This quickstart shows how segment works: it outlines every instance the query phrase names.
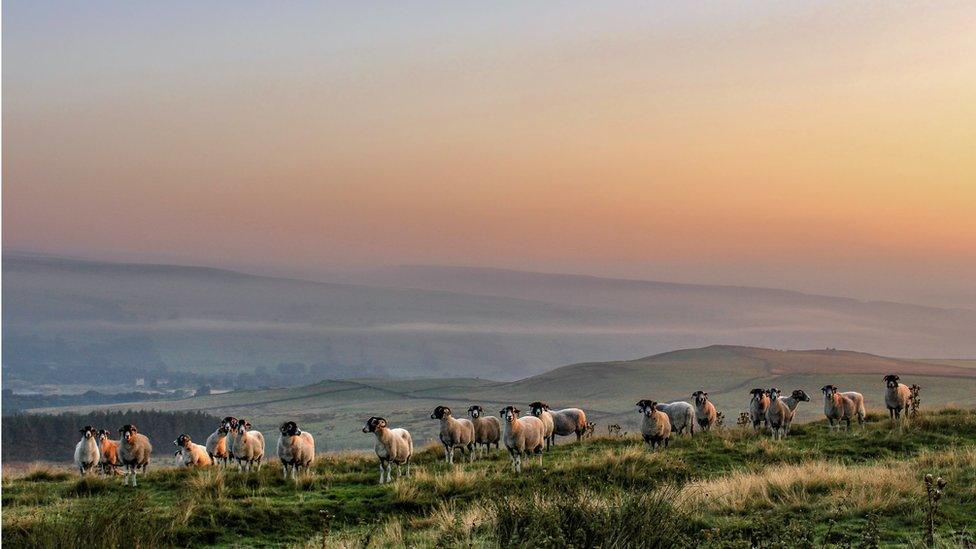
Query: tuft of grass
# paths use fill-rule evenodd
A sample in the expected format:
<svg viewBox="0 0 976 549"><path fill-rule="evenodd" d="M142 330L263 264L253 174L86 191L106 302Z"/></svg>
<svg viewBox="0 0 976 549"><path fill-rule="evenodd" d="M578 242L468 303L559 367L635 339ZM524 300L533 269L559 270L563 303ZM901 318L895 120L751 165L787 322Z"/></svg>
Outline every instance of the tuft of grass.
<svg viewBox="0 0 976 549"><path fill-rule="evenodd" d="M71 478L72 474L66 471L53 468L49 466L41 465L33 465L23 477L23 480L30 482L55 482L67 480Z"/></svg>
<svg viewBox="0 0 976 549"><path fill-rule="evenodd" d="M625 492L607 496L581 491L569 494L559 493L543 493L530 497L507 497L491 502L490 513L496 542L502 547L541 546L552 547L670 547L691 545L684 531L686 522L685 513L673 505L674 489L664 488L653 492Z"/></svg>

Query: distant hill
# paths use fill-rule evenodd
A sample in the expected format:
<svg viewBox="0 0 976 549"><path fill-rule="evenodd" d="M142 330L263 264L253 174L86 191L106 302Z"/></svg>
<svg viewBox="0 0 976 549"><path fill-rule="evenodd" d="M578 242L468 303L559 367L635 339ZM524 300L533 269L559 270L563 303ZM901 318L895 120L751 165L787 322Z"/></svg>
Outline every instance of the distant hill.
<svg viewBox="0 0 976 549"><path fill-rule="evenodd" d="M800 421L821 417L823 400L818 388L828 383L864 393L869 411L883 412L883 375L897 372L905 382L921 384L923 405L929 407L950 405L965 407L976 406L976 369L890 358L848 351L780 351L760 348L718 345L703 348L680 350L629 361L580 363L566 366L533 377L507 383L473 379L372 380L364 379L323 382L298 388L236 392L177 401L60 409L48 411L143 408L166 410L197 410L219 415L246 416L262 429L274 430L280 422L295 418L327 449L370 448L373 441L359 432L365 419L378 414L410 429L418 441L433 440L439 425L428 417L435 405L451 405L460 416L472 404L482 404L490 414L511 403L524 407L533 400L547 400L552 407L578 406L584 408L602 431L608 423L619 423L633 431L638 420L634 405L640 398L652 398L660 401L689 400L692 392L703 388L732 424L740 412L747 409L750 388L776 386L786 391L801 388L813 398L798 410Z"/></svg>
<svg viewBox="0 0 976 549"><path fill-rule="evenodd" d="M196 373L212 377L185 383L214 383L213 375L228 386L250 387L299 380L362 377L477 377L510 380L538 374L560 364L638 356L719 342L782 348L854 348L888 356L932 356L961 359L976 356L976 311L857 300L770 289L679 284L483 269L415 267L363 272L350 281L328 283L250 275L221 269L179 266L112 263L5 253L3 264L3 323L5 387L19 388L32 383L69 384L98 389L109 383L131 387L136 377ZM262 381L268 372L281 374Z"/></svg>

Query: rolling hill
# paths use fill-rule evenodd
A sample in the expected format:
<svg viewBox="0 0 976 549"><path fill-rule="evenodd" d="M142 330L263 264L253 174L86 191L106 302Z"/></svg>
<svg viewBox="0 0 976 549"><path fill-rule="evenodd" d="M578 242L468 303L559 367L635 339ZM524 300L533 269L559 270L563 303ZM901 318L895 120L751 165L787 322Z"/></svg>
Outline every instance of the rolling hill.
<svg viewBox="0 0 976 549"><path fill-rule="evenodd" d="M438 424L428 417L433 407L443 404L453 407L460 415L471 404L479 403L492 413L511 403L524 406L534 400L546 400L554 407L582 406L601 431L609 423L619 423L633 432L639 420L633 406L641 397L666 401L688 398L699 387L706 391L732 424L740 411L746 411L750 388L776 386L786 390L802 387L813 399L798 409L799 422L821 417L822 406L818 388L827 383L864 393L869 411L883 412L883 374L899 372L904 382L921 384L923 406L972 406L976 405L976 369L891 358L848 351L783 351L750 347L716 345L703 348L674 351L630 361L579 363L513 382L495 382L478 379L352 380L326 381L302 387L257 391L242 391L170 402L76 408L70 410L147 408L165 410L201 410L217 415L232 415L250 418L261 430L273 431L282 420L295 419L315 436L321 449L371 448L373 440L359 431L366 417L380 414L395 424L409 428L417 441L434 440Z"/></svg>
<svg viewBox="0 0 976 549"><path fill-rule="evenodd" d="M648 355L678 348L697 347L717 342L780 348L852 348L889 356L968 358L976 355L976 311L811 295L775 289L680 284L482 269L417 267L365 272L343 282L321 282L250 275L221 269L167 265L113 263L8 253L3 260L3 326L5 387L19 388L39 383L86 383L97 389L111 383L131 387L135 377L180 372L206 374L231 387L259 386L270 382L241 382L240 377L297 364L302 381L359 377L475 377L510 380L538 374L560 364Z"/></svg>

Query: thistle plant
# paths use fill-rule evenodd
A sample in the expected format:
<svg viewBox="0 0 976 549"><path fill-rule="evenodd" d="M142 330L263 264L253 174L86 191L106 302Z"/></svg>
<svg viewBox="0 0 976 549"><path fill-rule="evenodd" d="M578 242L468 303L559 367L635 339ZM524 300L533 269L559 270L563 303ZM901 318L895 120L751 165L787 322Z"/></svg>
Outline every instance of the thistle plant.
<svg viewBox="0 0 976 549"><path fill-rule="evenodd" d="M910 419L914 419L918 416L920 404L920 391L921 387L916 384L910 385L910 402L909 415Z"/></svg>
<svg viewBox="0 0 976 549"><path fill-rule="evenodd" d="M926 541L929 546L934 545L935 520L943 493L948 482L942 477L935 477L931 474L926 474L924 478L927 496L926 531Z"/></svg>

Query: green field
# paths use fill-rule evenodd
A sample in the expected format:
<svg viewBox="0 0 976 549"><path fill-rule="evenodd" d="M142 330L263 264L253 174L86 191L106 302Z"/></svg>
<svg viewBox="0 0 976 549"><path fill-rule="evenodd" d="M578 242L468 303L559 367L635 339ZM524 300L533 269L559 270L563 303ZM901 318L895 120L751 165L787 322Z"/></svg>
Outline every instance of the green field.
<svg viewBox="0 0 976 549"><path fill-rule="evenodd" d="M946 409L925 414L901 430L874 414L863 432L827 434L823 421L800 425L781 443L736 427L674 440L669 450L652 454L636 437L598 438L560 446L544 456L542 468L533 458L519 477L511 472L507 455L501 452L470 464L445 466L437 449L419 450L412 476L380 487L374 455L358 452L320 456L312 473L296 485L281 479L281 467L274 461L255 474L213 470L153 470L142 478L138 489L123 487L119 478L80 478L75 474L45 468L3 479L3 539L7 546L203 546L243 547L256 546L339 547L433 546L450 547L564 546L841 547L921 546L925 513L923 475L941 475L949 482L936 520L939 546L949 547L967 538L972 543L976 524L976 410Z"/></svg>
<svg viewBox="0 0 976 549"><path fill-rule="evenodd" d="M297 388L236 392L177 401L58 409L46 411L145 408L164 410L200 410L220 416L229 415L249 418L261 431L274 433L282 421L294 420L316 437L319 450L370 449L373 441L360 432L365 419L373 415L385 416L392 424L409 428L416 441L435 440L438 424L428 416L436 405L450 405L461 415L472 404L481 404L492 413L511 403L524 406L535 400L548 401L554 408L576 406L583 408L602 433L610 422L634 432L639 418L633 405L643 397L660 401L689 400L693 391L703 388L731 423L748 406L750 388L776 386L786 391L803 388L813 399L797 409L800 422L823 417L819 388L828 383L864 393L869 411L884 412L882 376L899 372L904 383L922 385L922 400L925 406L976 407L976 369L902 360L844 351L786 351L734 346L716 346L671 352L630 361L574 364L519 381L505 383L474 379L366 380L329 381ZM148 433L171 441L178 433Z"/></svg>

